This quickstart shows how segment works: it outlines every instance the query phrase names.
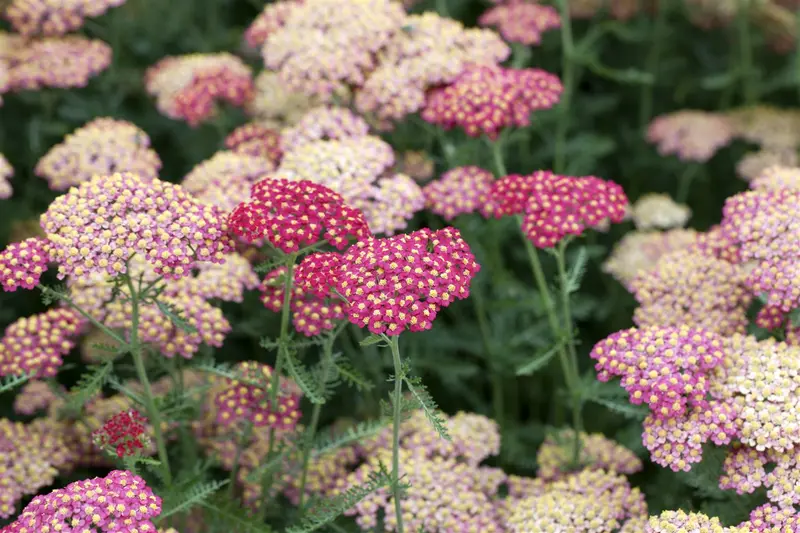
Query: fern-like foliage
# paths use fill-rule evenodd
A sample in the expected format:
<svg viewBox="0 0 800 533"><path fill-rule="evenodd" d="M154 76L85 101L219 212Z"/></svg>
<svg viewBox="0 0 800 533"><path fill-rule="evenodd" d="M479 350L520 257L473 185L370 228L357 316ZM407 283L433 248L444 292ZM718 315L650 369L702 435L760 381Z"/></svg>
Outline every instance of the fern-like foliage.
<svg viewBox="0 0 800 533"><path fill-rule="evenodd" d="M32 376L25 374L21 375L13 376L9 376L0 378L0 393L2 393L10 391L17 387L22 385L28 381Z"/></svg>
<svg viewBox="0 0 800 533"><path fill-rule="evenodd" d="M58 301L68 301L69 290L65 283L52 286L41 286L41 300L44 305L49 306Z"/></svg>
<svg viewBox="0 0 800 533"><path fill-rule="evenodd" d="M418 405L424 412L427 419L442 439L451 440L445 421L442 416L437 404L427 389L422 383L421 378L411 376L406 370L404 381Z"/></svg>
<svg viewBox="0 0 800 533"><path fill-rule="evenodd" d="M288 527L285 533L310 533L328 525L367 496L382 488L390 486L392 482L391 473L381 464L378 471L371 474L369 478L365 483L353 487L331 499L325 500L318 500L301 521L299 525Z"/></svg>
<svg viewBox="0 0 800 533"><path fill-rule="evenodd" d="M187 333L196 333L197 329L186 320L181 310L172 305L159 300L154 301L161 313L169 319L171 323L181 330Z"/></svg>
<svg viewBox="0 0 800 533"><path fill-rule="evenodd" d="M577 292L580 288L582 280L586 272L589 257L586 246L580 246L577 251L577 255L572 267L568 273L566 278L564 290L569 294Z"/></svg>
<svg viewBox="0 0 800 533"><path fill-rule="evenodd" d="M316 438L312 446L315 457L374 436L383 430L386 427L385 420L370 421L360 422L340 432L334 433L325 432Z"/></svg>
<svg viewBox="0 0 800 533"><path fill-rule="evenodd" d="M99 365L90 366L89 371L83 374L75 386L69 392L63 410L66 414L72 414L79 413L90 400L102 391L102 389L109 380L113 371L113 362L109 361Z"/></svg>
<svg viewBox="0 0 800 533"><path fill-rule="evenodd" d="M338 375L348 386L352 387L361 392L373 389L375 385L367 378L347 359L341 354L334 354L332 358Z"/></svg>
<svg viewBox="0 0 800 533"><path fill-rule="evenodd" d="M259 518L247 512L231 497L223 493L219 493L209 501L203 501L199 504L206 510L204 518L211 531L215 531L231 533L273 533L272 529Z"/></svg>
<svg viewBox="0 0 800 533"><path fill-rule="evenodd" d="M172 490L164 496L162 507L162 511L159 517L160 520L177 513L186 511L196 506L201 504L210 498L220 489L228 484L229 480L200 483L178 490Z"/></svg>
<svg viewBox="0 0 800 533"><path fill-rule="evenodd" d="M289 373L308 399L314 404L324 404L326 400L325 394L317 385L318 381L315 377L296 356L291 350L287 350L284 356L284 363Z"/></svg>

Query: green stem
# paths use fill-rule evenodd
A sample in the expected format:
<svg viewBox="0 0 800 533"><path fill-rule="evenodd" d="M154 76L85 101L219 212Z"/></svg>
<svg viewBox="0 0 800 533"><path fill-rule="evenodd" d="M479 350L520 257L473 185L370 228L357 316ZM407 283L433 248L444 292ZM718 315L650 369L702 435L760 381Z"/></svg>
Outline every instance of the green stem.
<svg viewBox="0 0 800 533"><path fill-rule="evenodd" d="M693 181L702 167L698 164L692 164L683 172L679 178L678 188L675 199L679 203L684 203L688 198Z"/></svg>
<svg viewBox="0 0 800 533"><path fill-rule="evenodd" d="M128 344L122 336L93 317L79 306L72 301L68 296L57 292L41 284L37 285L37 286L43 294L54 294L60 300L64 302L70 307L76 311L93 325L102 331L107 335L120 344L124 346Z"/></svg>
<svg viewBox="0 0 800 533"><path fill-rule="evenodd" d="M443 17L449 17L449 9L447 0L436 0L436 12Z"/></svg>
<svg viewBox="0 0 800 533"><path fill-rule="evenodd" d="M742 91L745 104L750 105L754 104L757 100L757 94L755 84L756 80L753 74L754 69L751 31L750 14L751 0L738 0L737 19L737 26L739 51L741 66Z"/></svg>
<svg viewBox="0 0 800 533"><path fill-rule="evenodd" d="M657 12L653 30L653 39L647 60L647 70L653 77L653 84L642 84L641 93L639 114L640 126L645 129L651 118L653 110L653 103L655 84L657 79L658 67L666 28L668 8L669 2L663 1L659 1L657 7Z"/></svg>
<svg viewBox="0 0 800 533"><path fill-rule="evenodd" d="M246 424L242 437L237 446L233 464L231 471L229 485L229 494L233 497L237 477L240 465L241 457L244 450L247 446L253 433L253 425L249 420Z"/></svg>
<svg viewBox="0 0 800 533"><path fill-rule="evenodd" d="M154 434L159 458L166 483L170 485L172 481L171 472L164 436L161 428L162 423L160 413L155 405L154 397L143 359L143 349L138 337L139 319L139 295L130 276L126 273L125 278L130 293L131 309L131 324L130 339L128 346L133 359L136 371L144 390L143 400L147 414L154 429Z"/></svg>
<svg viewBox="0 0 800 533"><path fill-rule="evenodd" d="M562 77L563 91L560 101L558 122L556 130L553 172L558 173L564 172L566 153L566 141L569 124L569 114L575 76L575 67L573 60L575 54L568 0L557 0L562 25L561 30L562 57L563 67Z"/></svg>
<svg viewBox="0 0 800 533"><path fill-rule="evenodd" d="M399 336L391 336L389 343L393 357L394 369L394 390L392 395L393 415L392 448L392 475L391 490L394 501L394 505L397 524L396 529L396 533L404 533L401 500L399 457L400 447L399 443L400 437L400 429L402 414L402 395L403 371L400 357L399 344Z"/></svg>
<svg viewBox="0 0 800 533"><path fill-rule="evenodd" d="M491 151L494 164L496 171L497 177L502 177L507 175L507 169L504 160L503 152L504 138L504 132L501 132L497 139L493 140L486 138L486 141Z"/></svg>
<svg viewBox="0 0 800 533"><path fill-rule="evenodd" d="M502 373L498 371L498 360L493 353L494 352L491 341L491 330L488 323L485 304L481 290L478 289L471 293L472 298L484 348L485 356L489 367L492 390L492 398L494 419L498 424L500 428L500 434L503 435L504 421L504 390Z"/></svg>

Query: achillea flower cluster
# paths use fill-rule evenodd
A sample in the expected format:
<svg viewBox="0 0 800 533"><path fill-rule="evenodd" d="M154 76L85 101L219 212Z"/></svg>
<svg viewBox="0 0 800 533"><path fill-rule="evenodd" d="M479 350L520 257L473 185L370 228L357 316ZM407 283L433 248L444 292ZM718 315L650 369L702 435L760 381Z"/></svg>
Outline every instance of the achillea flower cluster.
<svg viewBox="0 0 800 533"><path fill-rule="evenodd" d="M148 93L156 97L158 110L166 116L173 119L184 120L191 126L196 126L216 115L216 101L225 101L234 106L243 107L253 98L254 88L251 69L240 58L228 53L194 54L166 57L148 69L145 75L145 86Z"/></svg>
<svg viewBox="0 0 800 533"><path fill-rule="evenodd" d="M666 326L679 327L686 323L725 335L744 332L748 324L747 311L753 297L745 286L746 272L740 267L702 252L689 249L682 249L670 253L660 258L654 268L641 273L629 283L629 288L640 305L634 312L634 322L640 326Z"/></svg>
<svg viewBox="0 0 800 533"><path fill-rule="evenodd" d="M248 112L262 125L279 130L284 127L293 125L303 117L307 111L319 105L319 99L290 89L282 82L277 73L265 69L255 78L255 95L246 107ZM274 5L269 3L267 7Z"/></svg>
<svg viewBox="0 0 800 533"><path fill-rule="evenodd" d="M142 478L124 470L114 470L105 477L82 480L72 483L61 489L57 489L46 495L34 497L15 522L8 526L8 533L29 533L35 531L43 531L47 525L55 531L71 531L77 523L86 528L91 527L102 533L115 533L122 530L149 533L157 531L151 520L161 513L161 499L155 495Z"/></svg>
<svg viewBox="0 0 800 533"><path fill-rule="evenodd" d="M317 496L327 497L344 485L348 476L360 459L358 449L352 446L345 446L329 452L324 453L312 458L309 463L306 488L306 498ZM300 477L287 474L283 481L287 484L283 494L295 505L299 504L300 488Z"/></svg>
<svg viewBox="0 0 800 533"><path fill-rule="evenodd" d="M398 162L398 167L401 172L409 176L419 182L423 182L433 177L435 165L433 160L423 151L407 151L402 154Z"/></svg>
<svg viewBox="0 0 800 533"><path fill-rule="evenodd" d="M112 51L109 45L99 40L90 40L75 34L61 37L51 37L21 42L8 57L9 68L8 72L10 87L13 91L36 90L47 87L60 88L85 87L90 79L106 69L110 64L112 57Z"/></svg>
<svg viewBox="0 0 800 533"><path fill-rule="evenodd" d="M247 422L256 427L269 427L285 430L294 429L301 416L299 405L301 397L286 379L281 377L275 406L269 400L271 392L272 368L265 364L254 362L243 362L236 365L235 370L242 375L243 381L227 379L226 386L213 398L217 409L217 423L227 426L241 422Z"/></svg>
<svg viewBox="0 0 800 533"><path fill-rule="evenodd" d="M93 120L67 136L63 142L50 149L38 162L34 171L36 175L45 179L52 190L62 191L89 180L96 175L108 175L117 172L131 172L136 174L144 181L150 181L157 178L161 165L160 157L150 146L150 140L146 133L130 122L103 117Z"/></svg>
<svg viewBox="0 0 800 533"><path fill-rule="evenodd" d="M774 165L767 168L756 177L749 183L750 188L754 190L763 190L786 189L800 190L800 168L778 165Z"/></svg>
<svg viewBox="0 0 800 533"><path fill-rule="evenodd" d="M287 254L296 253L302 247L309 246L323 240L340 250L345 248L351 238L360 239L370 234L362 213L346 205L342 196L328 188L306 180L290 181L283 179L264 179L253 186L250 199L236 207L230 216L229 223L232 232L247 242L266 240L269 244Z"/></svg>
<svg viewBox="0 0 800 533"><path fill-rule="evenodd" d="M494 65L470 65L448 85L430 91L421 117L425 120L449 130L457 125L473 138L484 134L494 140L504 128L523 127L530 123L530 116L533 112L553 107L559 101L563 87L557 76L539 69L507 69Z"/></svg>
<svg viewBox="0 0 800 533"><path fill-rule="evenodd" d="M640 10L641 6L639 0L571 0L568 5L571 18L580 19L590 19L596 16L598 12L607 8L614 19L625 21L636 15ZM651 6L648 1L644 6Z"/></svg>
<svg viewBox="0 0 800 533"><path fill-rule="evenodd" d="M492 7L482 14L478 21L481 26L492 26L497 28L500 34L506 41L530 46L540 44L542 35L545 31L561 28L561 20L558 12L555 7L523 2L511 2Z"/></svg>
<svg viewBox="0 0 800 533"><path fill-rule="evenodd" d="M281 144L283 150L289 152L312 142L322 140L340 140L367 136L369 132L369 125L364 119L346 108L329 106L323 106L310 110L294 125L282 131Z"/></svg>
<svg viewBox="0 0 800 533"><path fill-rule="evenodd" d="M281 145L281 135L280 131L266 126L257 122L251 122L237 128L228 135L225 140L225 146L233 152L243 154L264 158L276 165L280 162L283 152Z"/></svg>
<svg viewBox="0 0 800 533"><path fill-rule="evenodd" d="M488 202L490 190L494 181L494 177L492 173L476 166L466 166L451 169L446 172L438 179L427 184L423 189L427 206L430 210L449 221L461 214L467 214L476 212Z"/></svg>
<svg viewBox="0 0 800 533"><path fill-rule="evenodd" d="M59 276L72 275L78 277L94 273L118 275L126 272L128 259L137 253L153 265L156 273L170 279L176 279L190 274L195 263L202 261L221 262L233 246L232 240L226 235L227 227L220 213L215 207L198 202L178 186L158 180L147 182L130 173L116 173L110 176L97 176L55 199L41 218L41 223L52 245L52 254L59 267Z"/></svg>
<svg viewBox="0 0 800 533"><path fill-rule="evenodd" d="M597 227L609 222L620 222L625 218L628 201L621 187L615 183L591 176L585 177L559 176L547 171L538 171L529 176L509 175L494 182L489 193L490 202L482 209L484 216L498 218L511 215L522 215L522 229L527 238L538 248L551 248L568 235L580 236L587 227Z"/></svg>
<svg viewBox="0 0 800 533"><path fill-rule="evenodd" d="M631 217L637 229L641 230L654 229L667 229L684 227L691 216L691 210L686 204L677 204L668 194L649 193L639 198L631 207Z"/></svg>
<svg viewBox="0 0 800 533"><path fill-rule="evenodd" d="M800 161L795 147L785 148L768 148L747 153L736 165L736 171L738 176L745 181L749 182L755 179L771 167L776 166L785 166L794 167L800 165Z"/></svg>
<svg viewBox="0 0 800 533"><path fill-rule="evenodd" d="M647 507L644 497L637 488L631 488L628 482L623 476L602 470L586 470L546 486L543 493L518 502L508 521L508 531L513 533L544 532L611 533L621 528L624 532L627 521L638 523L642 518L647 516Z"/></svg>
<svg viewBox="0 0 800 533"><path fill-rule="evenodd" d="M287 19L296 5L302 3L303 0L280 0L266 5L259 15L254 20L247 29L244 34L244 38L248 45L254 48L260 48L271 34L283 27Z"/></svg>
<svg viewBox="0 0 800 533"><path fill-rule="evenodd" d="M671 533L681 531L693 532L726 533L732 533L729 528L724 527L717 517L710 517L701 513L687 513L681 510L676 511L664 511L660 515L651 517L650 518L645 528L645 533Z"/></svg>
<svg viewBox="0 0 800 533"><path fill-rule="evenodd" d="M12 196L13 192L12 186L9 180L10 180L14 173L14 169L3 155L0 153L0 200L9 198ZM0 103L2 103L1 99Z"/></svg>
<svg viewBox="0 0 800 533"><path fill-rule="evenodd" d="M31 290L38 284L42 275L48 268L51 257L52 246L49 241L40 237L32 237L21 242L9 244L4 250L0 251L0 286L7 292L13 292L20 288Z"/></svg>
<svg viewBox="0 0 800 533"><path fill-rule="evenodd" d="M301 2L291 3L282 25L266 36L262 51L265 67L279 72L282 81L291 89L311 95L319 95L326 98L343 87L363 85L366 73L376 68L376 53L386 46L405 21L405 14L401 6L389 0L305 0Z"/></svg>
<svg viewBox="0 0 800 533"><path fill-rule="evenodd" d="M272 161L262 156L234 151L221 151L216 153L210 158L196 165L182 180L181 186L198 200L218 207L223 211L227 212L231 211L239 204L249 198L252 186L257 182L269 177L274 168Z"/></svg>
<svg viewBox="0 0 800 533"><path fill-rule="evenodd" d="M60 398L54 390L54 387L64 388L59 385L51 385L47 382L43 380L30 380L19 390L14 399L14 412L23 415L29 416L41 411L45 411Z"/></svg>
<svg viewBox="0 0 800 533"><path fill-rule="evenodd" d="M342 258L342 265L338 273L337 291L348 301L347 313L349 321L376 334L398 335L407 328L414 332L429 329L439 310L450 305L454 300L467 298L471 281L480 268L469 248L457 229L447 227L436 232L426 228L415 232L381 239L371 238L361 240L346 251Z"/></svg>
<svg viewBox="0 0 800 533"><path fill-rule="evenodd" d="M793 532L800 531L800 516L791 508L778 508L772 505L766 504L757 508L750 513L750 519L734 528L731 528L731 533L772 533Z"/></svg>
<svg viewBox="0 0 800 533"><path fill-rule="evenodd" d="M109 449L114 451L118 457L129 457L138 455L150 445L146 425L148 420L136 410L129 410L118 413L107 420L102 427L93 432L92 436L96 445L101 449Z"/></svg>
<svg viewBox="0 0 800 533"><path fill-rule="evenodd" d="M60 36L83 27L85 18L102 16L109 8L121 6L126 0L72 0L68 2L56 0L13 0L5 9L4 16L11 24L15 31L22 35L27 36L41 35L46 36Z"/></svg>
<svg viewBox="0 0 800 533"><path fill-rule="evenodd" d="M54 308L41 313L19 319L7 327L0 343L0 376L20 375L30 373L37 377L53 377L63 362L62 358L69 353L75 345L75 338L81 334L86 321L78 312L71 309Z"/></svg>
<svg viewBox="0 0 800 533"><path fill-rule="evenodd" d="M177 292L185 292L200 296L206 299L217 299L222 301L242 303L245 290L252 290L258 287L260 281L251 264L246 258L238 254L227 254L222 263L200 263L197 267L197 274L192 277L181 278L170 291Z"/></svg>
<svg viewBox="0 0 800 533"><path fill-rule="evenodd" d="M465 29L460 22L429 12L419 15L407 16L383 51L379 65L366 79L355 95L355 104L361 112L374 115L384 121L399 120L422 109L425 104L426 93L429 89L450 83L463 71L467 64L486 65L497 64L509 57L510 49L494 31L482 29Z"/></svg>
<svg viewBox="0 0 800 533"><path fill-rule="evenodd" d="M68 460L69 452L59 433L48 431L46 427L39 423L25 424L0 418L0 518L7 518L14 514L17 502L26 496L36 494L40 488L53 484L60 468L64 468ZM43 531L36 528L28 531Z"/></svg>
<svg viewBox="0 0 800 533"><path fill-rule="evenodd" d="M685 110L657 117L649 125L647 133L647 140L657 146L658 152L662 155L675 155L682 161L706 162L721 148L727 145L732 141L736 134L735 126L731 119L723 115L700 111Z"/></svg>
<svg viewBox="0 0 800 533"><path fill-rule="evenodd" d="M599 433L590 434L580 433L581 444L579 462L586 470L604 470L608 472L623 474L630 474L640 471L643 467L642 463L635 454L623 446L609 439ZM538 450L536 459L538 467L537 478L549 481L562 478L566 475L572 458L572 446L575 440L575 432L571 429L564 429L553 435L548 435Z"/></svg>
<svg viewBox="0 0 800 533"><path fill-rule="evenodd" d="M797 129L800 125L800 111L793 109L782 109L766 106L754 106L730 111L728 116L735 130L736 136L755 144L767 151L777 151L800 146L800 134Z"/></svg>

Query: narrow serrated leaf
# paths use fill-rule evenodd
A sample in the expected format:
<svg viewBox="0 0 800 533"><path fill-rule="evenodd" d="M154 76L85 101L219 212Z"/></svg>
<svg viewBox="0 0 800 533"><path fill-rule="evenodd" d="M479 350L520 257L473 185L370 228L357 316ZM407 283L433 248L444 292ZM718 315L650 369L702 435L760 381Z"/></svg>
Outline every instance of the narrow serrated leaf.
<svg viewBox="0 0 800 533"><path fill-rule="evenodd" d="M78 382L69 392L63 409L68 413L76 413L81 411L86 403L88 403L93 397L101 392L103 387L110 379L113 369L113 362L109 361L103 364L87 367L90 369L82 375Z"/></svg>
<svg viewBox="0 0 800 533"><path fill-rule="evenodd" d="M284 363L289 373L311 403L320 405L325 403L325 397L319 393L318 388L312 375L304 365L296 357L293 353L290 352L285 355Z"/></svg>
<svg viewBox="0 0 800 533"><path fill-rule="evenodd" d="M200 505L206 500L210 498L221 488L228 484L229 480L224 480L220 481L213 481L196 485L186 492L173 499L166 499L162 507L162 511L159 516L159 520L163 519L179 512L185 511L195 506Z"/></svg>
<svg viewBox="0 0 800 533"><path fill-rule="evenodd" d="M630 419L641 420L647 416L648 412L646 407L634 405L623 401L616 401L604 398L595 397L587 399L603 406Z"/></svg>
<svg viewBox="0 0 800 533"><path fill-rule="evenodd" d="M530 376L547 366L553 358L563 346L563 342L554 345L545 351L535 355L533 359L516 370L516 376Z"/></svg>
<svg viewBox="0 0 800 533"><path fill-rule="evenodd" d="M369 346L377 344L385 340L381 335L372 334L360 341L359 344L361 346Z"/></svg>
<svg viewBox="0 0 800 533"><path fill-rule="evenodd" d="M0 393L7 392L17 387L22 385L31 379L31 375L25 374L20 375L3 377L0 381Z"/></svg>
<svg viewBox="0 0 800 533"><path fill-rule="evenodd" d="M187 333L196 333L197 329L192 325L187 322L180 311L174 307L159 300L156 300L156 304L158 308L170 321L174 325L179 329Z"/></svg>

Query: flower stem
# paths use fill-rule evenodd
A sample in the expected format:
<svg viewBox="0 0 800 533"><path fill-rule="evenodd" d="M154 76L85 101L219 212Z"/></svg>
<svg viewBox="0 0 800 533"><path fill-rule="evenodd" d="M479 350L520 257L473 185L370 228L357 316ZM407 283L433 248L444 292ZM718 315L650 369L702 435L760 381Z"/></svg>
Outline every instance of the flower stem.
<svg viewBox="0 0 800 533"><path fill-rule="evenodd" d="M749 105L754 104L757 100L757 95L753 73L754 68L753 61L753 54L750 17L751 11L751 0L738 0L737 19L737 27L742 85L743 96L745 104Z"/></svg>
<svg viewBox="0 0 800 533"><path fill-rule="evenodd" d="M395 335L390 338L389 342L393 358L394 368L394 390L392 395L393 417L392 444L392 467L391 490L394 501L394 505L397 524L396 529L396 533L404 533L402 514L399 463L399 455L400 449L399 442L402 413L402 395L403 371L400 357L399 344L399 336Z"/></svg>
<svg viewBox="0 0 800 533"><path fill-rule="evenodd" d="M693 164L685 169L679 178L678 188L675 199L677 203L682 203L687 200L690 192L692 183L701 168L700 164Z"/></svg>
<svg viewBox="0 0 800 533"><path fill-rule="evenodd" d="M498 361L492 352L494 352L491 341L491 332L487 318L485 302L480 287L476 290L471 292L471 299L473 303L484 347L485 356L489 367L492 392L492 398L494 418L500 428L500 434L503 435L504 423L504 391L502 375L497 368Z"/></svg>
<svg viewBox="0 0 800 533"><path fill-rule="evenodd" d="M507 169L504 160L503 152L504 138L504 132L501 132L497 139L491 140L493 139L486 138L487 143L491 151L497 177L502 177L507 175Z"/></svg>
<svg viewBox="0 0 800 533"><path fill-rule="evenodd" d="M563 69L562 76L563 92L560 100L559 113L559 118L556 130L553 171L558 174L564 171L566 152L566 140L569 123L569 113L575 76L575 72L573 60L575 55L568 1L564 0L556 0L561 18L561 36Z"/></svg>
<svg viewBox="0 0 800 533"><path fill-rule="evenodd" d="M657 11L653 29L653 39L647 60L647 71L652 75L654 83L650 84L643 84L641 90L639 114L641 128L645 128L651 119L653 108L653 101L655 85L664 37L666 27L669 2L663 1L659 1L657 7Z"/></svg>
<svg viewBox="0 0 800 533"><path fill-rule="evenodd" d="M155 405L152 389L143 360L143 350L138 336L139 320L139 295L129 274L124 274L130 294L131 310L131 324L130 339L128 345L138 377L142 384L144 391L143 401L149 418L153 426L155 439L164 479L169 486L172 482L171 471L163 433L160 413Z"/></svg>

